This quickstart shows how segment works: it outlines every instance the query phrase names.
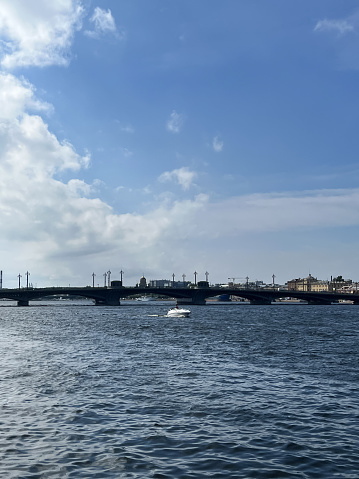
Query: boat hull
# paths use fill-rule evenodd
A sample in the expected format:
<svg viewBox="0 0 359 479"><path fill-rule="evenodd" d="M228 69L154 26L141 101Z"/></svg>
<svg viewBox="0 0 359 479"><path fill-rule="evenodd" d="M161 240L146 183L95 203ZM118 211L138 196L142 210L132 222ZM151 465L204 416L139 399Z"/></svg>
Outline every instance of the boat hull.
<svg viewBox="0 0 359 479"><path fill-rule="evenodd" d="M167 314L168 317L189 317L190 313L190 310L179 308L172 308L174 309L170 309Z"/></svg>

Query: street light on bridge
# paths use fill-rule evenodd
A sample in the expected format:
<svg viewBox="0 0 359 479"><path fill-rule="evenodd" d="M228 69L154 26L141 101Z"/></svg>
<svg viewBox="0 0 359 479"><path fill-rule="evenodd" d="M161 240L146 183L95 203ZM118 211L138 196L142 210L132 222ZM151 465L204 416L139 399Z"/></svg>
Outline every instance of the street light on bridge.
<svg viewBox="0 0 359 479"><path fill-rule="evenodd" d="M29 286L29 279L30 273L27 271L25 274L27 279L26 283L26 287L28 290Z"/></svg>

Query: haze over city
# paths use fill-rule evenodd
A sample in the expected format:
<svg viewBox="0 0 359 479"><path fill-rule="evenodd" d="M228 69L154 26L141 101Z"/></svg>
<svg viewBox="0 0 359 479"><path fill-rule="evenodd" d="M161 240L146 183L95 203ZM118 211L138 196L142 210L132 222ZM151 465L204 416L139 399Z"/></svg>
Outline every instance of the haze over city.
<svg viewBox="0 0 359 479"><path fill-rule="evenodd" d="M358 281L359 170L358 147L359 8L357 2L326 0L296 2L253 0L173 0L115 0L89 1L61 0L1 0L0 7L0 263L5 287L17 287L19 274L30 272L30 281L39 286L91 284L93 271L102 284L102 274L111 269L114 280L124 271L124 284L136 284L143 274L148 280L186 276L191 281L196 270L200 281L208 270L210 283L224 283L230 278L271 281L274 273L279 284L310 273L324 280L338 275Z"/></svg>

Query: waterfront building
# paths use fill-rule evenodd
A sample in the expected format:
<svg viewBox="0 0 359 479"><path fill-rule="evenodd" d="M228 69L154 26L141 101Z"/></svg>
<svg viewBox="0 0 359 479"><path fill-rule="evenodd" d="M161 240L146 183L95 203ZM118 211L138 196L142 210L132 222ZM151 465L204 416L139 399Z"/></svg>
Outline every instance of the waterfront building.
<svg viewBox="0 0 359 479"><path fill-rule="evenodd" d="M321 287L326 288L326 284L320 284L318 283L323 283L316 278L309 274L310 275L305 278L299 278L288 281L288 290L291 291L328 291L328 289L320 289Z"/></svg>
<svg viewBox="0 0 359 479"><path fill-rule="evenodd" d="M317 281L310 283L310 290L308 291L318 292L329 291L333 291L333 287L332 283L328 281L318 280Z"/></svg>
<svg viewBox="0 0 359 479"><path fill-rule="evenodd" d="M322 292L326 291L331 292L350 292L354 289L352 280L343 280L339 281L335 278L328 281L318 279L309 274L309 276L305 278L301 278L295 279L288 281L288 290L295 291L301 291Z"/></svg>

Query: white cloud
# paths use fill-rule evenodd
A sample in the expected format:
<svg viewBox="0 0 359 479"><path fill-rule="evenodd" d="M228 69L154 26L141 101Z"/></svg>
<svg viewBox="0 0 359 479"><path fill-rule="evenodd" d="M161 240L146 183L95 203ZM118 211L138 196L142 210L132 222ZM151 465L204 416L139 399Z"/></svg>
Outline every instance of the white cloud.
<svg viewBox="0 0 359 479"><path fill-rule="evenodd" d="M83 277L83 271L112 266L114 258L129 257L135 266L141 260L143 266L150 261L152 265L159 264L161 256L151 255L174 224L178 225L188 220L195 209L200 208L203 202L199 199L178 205L160 207L145 215L131 214L115 214L109 205L97 198L91 199L93 188L80 179L73 178L67 184L56 179L57 172L67 170L77 171L89 164L89 158L78 155L69 143L59 141L50 131L40 116L29 114L26 110L29 106L42 104L34 97L34 88L26 82L21 82L11 75L2 75L4 94L1 98L1 107L6 113L0 120L0 221L1 227L0 250L5 278L9 271L12 276L22 267L31 270L33 281L49 281L75 283L76 273ZM180 171L178 177L184 186L189 181Z"/></svg>
<svg viewBox="0 0 359 479"><path fill-rule="evenodd" d="M114 35L118 35L118 30L117 30L115 21L109 8L106 12L106 10L99 8L101 7L96 7L90 21L93 25L93 30L86 30L85 33L88 36L94 38L98 38L104 35L110 34Z"/></svg>
<svg viewBox="0 0 359 479"><path fill-rule="evenodd" d="M130 158L133 154L133 152L128 149L124 147L122 147L121 150L122 153L125 158Z"/></svg>
<svg viewBox="0 0 359 479"><path fill-rule="evenodd" d="M158 179L162 182L175 181L185 190L188 190L191 186L195 177L197 176L196 172L192 171L187 167L182 167L182 168L169 171L162 173Z"/></svg>
<svg viewBox="0 0 359 479"><path fill-rule="evenodd" d="M3 120L15 118L23 113L24 109L28 109L40 111L49 111L53 108L45 102L41 102L35 98L35 88L24 79L19 79L8 73L0 72L0 121Z"/></svg>
<svg viewBox="0 0 359 479"><path fill-rule="evenodd" d="M4 68L11 69L17 67L32 66L67 65L69 60L69 50L75 30L79 28L83 10L79 2L75 0L31 0L2 0L0 4L0 36L3 40L3 52L1 64Z"/></svg>
<svg viewBox="0 0 359 479"><path fill-rule="evenodd" d="M317 34L326 34L335 39L334 45L337 64L340 69L353 69L358 70L359 66L357 53L358 47L359 15L359 9L353 11L353 13L345 18L339 19L323 19L317 22L313 31Z"/></svg>
<svg viewBox="0 0 359 479"><path fill-rule="evenodd" d="M208 228L203 227L208 235L213 235L213 230L210 225L217 223L216 234L219 230L223 236L262 232L297 230L304 228L319 228L349 226L359 226L359 188L350 190L325 190L296 193L295 192L266 194L254 194L246 196L233 197L211 205L206 213L206 218L208 222Z"/></svg>
<svg viewBox="0 0 359 479"><path fill-rule="evenodd" d="M221 152L223 149L224 144L222 140L217 136L216 135L213 139L212 145L215 152Z"/></svg>
<svg viewBox="0 0 359 479"><path fill-rule="evenodd" d="M126 133L133 134L135 131L134 127L131 125L124 125L126 126L122 126L121 125L120 130Z"/></svg>
<svg viewBox="0 0 359 479"><path fill-rule="evenodd" d="M184 119L183 120L183 115L180 114L173 110L167 122L167 130L173 133L179 133L182 127Z"/></svg>
<svg viewBox="0 0 359 479"><path fill-rule="evenodd" d="M316 27L315 25L314 31L323 32L335 32L341 35L351 32L354 32L355 28L349 21L345 20L331 20L325 19L317 22Z"/></svg>

